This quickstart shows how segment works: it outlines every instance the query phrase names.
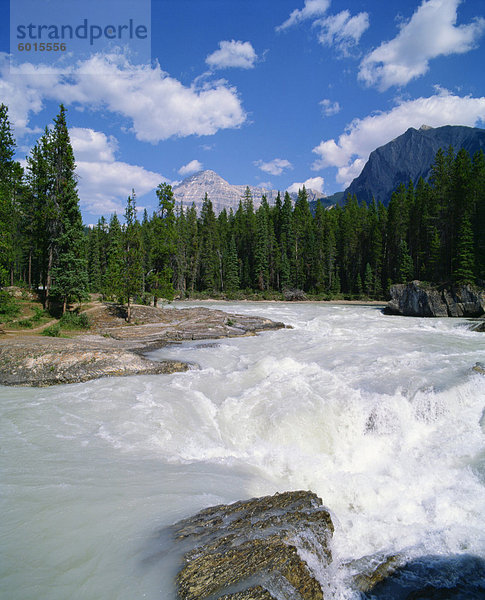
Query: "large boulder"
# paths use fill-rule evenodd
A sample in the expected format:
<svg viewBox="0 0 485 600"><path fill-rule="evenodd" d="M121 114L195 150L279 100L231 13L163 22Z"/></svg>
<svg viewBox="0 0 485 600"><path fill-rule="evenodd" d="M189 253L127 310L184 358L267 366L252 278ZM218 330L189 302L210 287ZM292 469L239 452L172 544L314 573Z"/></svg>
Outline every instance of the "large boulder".
<svg viewBox="0 0 485 600"><path fill-rule="evenodd" d="M302 556L312 556L321 564L328 564L332 557L328 545L333 533L333 525L329 512L322 506L322 502L313 492L293 491L209 508L172 526L172 535L185 550L182 567L176 578L179 599L185 600L270 600L283 597L298 600L323 600L323 593L320 585Z"/></svg>
<svg viewBox="0 0 485 600"><path fill-rule="evenodd" d="M407 284L398 284L391 286L390 291L391 299L388 303L386 310L387 314L395 314L407 316L430 317L479 317L485 314L485 290L468 285L452 287L437 287L422 283L418 281L414 281Z"/></svg>

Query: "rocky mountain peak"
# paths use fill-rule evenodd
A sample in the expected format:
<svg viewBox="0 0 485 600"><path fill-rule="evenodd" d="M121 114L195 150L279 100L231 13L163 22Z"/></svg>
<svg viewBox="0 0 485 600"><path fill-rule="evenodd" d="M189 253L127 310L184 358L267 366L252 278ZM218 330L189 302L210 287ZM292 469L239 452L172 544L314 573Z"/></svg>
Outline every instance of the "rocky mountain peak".
<svg viewBox="0 0 485 600"><path fill-rule="evenodd" d="M200 212L206 192L211 201L216 214L220 213L224 208L228 211L231 209L235 212L248 187L252 195L255 208L259 207L263 195L266 195L268 202L272 205L276 199L278 191L273 189L267 189L262 187L230 184L213 170L203 170L187 177L172 189L177 203L182 203L185 208L191 207L194 202L198 212ZM314 190L307 189L309 200L319 198L322 194ZM298 194L290 194L294 201Z"/></svg>
<svg viewBox="0 0 485 600"><path fill-rule="evenodd" d="M457 152L463 147L472 156L479 149L485 150L485 129L448 125L435 128L423 124L419 130L411 127L407 131L390 142L378 148L372 152L360 175L355 179L345 191L344 198L349 194L356 195L359 202L371 202L373 198L388 205L393 191L401 184L407 185L411 180L416 187L419 178L428 179L437 151L441 148L446 152L450 146Z"/></svg>

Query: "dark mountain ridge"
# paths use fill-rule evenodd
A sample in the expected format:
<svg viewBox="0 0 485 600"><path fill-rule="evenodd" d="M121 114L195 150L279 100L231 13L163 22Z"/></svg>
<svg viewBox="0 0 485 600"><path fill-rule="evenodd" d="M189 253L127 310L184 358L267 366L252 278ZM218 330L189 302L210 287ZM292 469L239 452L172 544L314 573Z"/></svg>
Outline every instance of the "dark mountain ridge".
<svg viewBox="0 0 485 600"><path fill-rule="evenodd" d="M446 152L450 146L457 152L463 147L472 157L476 151L481 149L485 151L485 129L450 125L434 128L424 125L420 129L410 128L404 133L388 143L378 148L372 152L360 175L354 179L344 193L344 200L349 193L356 196L359 202L371 202L373 197L387 205L390 200L392 192L401 184L407 185L411 179L415 186L420 178L428 179L437 151L441 148Z"/></svg>

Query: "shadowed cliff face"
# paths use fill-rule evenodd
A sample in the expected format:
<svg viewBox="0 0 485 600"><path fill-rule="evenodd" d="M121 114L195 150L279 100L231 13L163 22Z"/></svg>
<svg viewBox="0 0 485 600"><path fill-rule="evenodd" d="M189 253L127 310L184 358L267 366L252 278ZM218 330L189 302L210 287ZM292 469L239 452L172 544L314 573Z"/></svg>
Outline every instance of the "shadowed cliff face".
<svg viewBox="0 0 485 600"><path fill-rule="evenodd" d="M401 184L407 185L411 179L415 186L420 178L428 179L437 151L441 148L446 152L451 145L456 152L463 147L472 156L477 151L481 149L485 151L485 129L460 126L445 126L437 128L429 128L423 127L418 130L411 128L397 138L373 151L370 156L360 175L354 179L343 195L345 199L348 193L356 195L359 202L370 202L373 197L387 205L390 200L392 192Z"/></svg>

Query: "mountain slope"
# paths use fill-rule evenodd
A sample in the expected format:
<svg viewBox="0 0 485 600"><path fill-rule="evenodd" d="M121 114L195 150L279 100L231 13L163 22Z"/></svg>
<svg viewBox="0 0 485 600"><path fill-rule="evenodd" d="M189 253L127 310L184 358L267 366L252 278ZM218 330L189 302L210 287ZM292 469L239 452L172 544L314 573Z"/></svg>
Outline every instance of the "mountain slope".
<svg viewBox="0 0 485 600"><path fill-rule="evenodd" d="M418 130L411 128L390 142L378 148L371 153L368 160L361 173L350 185L345 191L344 198L350 193L356 195L359 202L369 202L373 197L387 205L393 192L401 183L408 184L410 179L416 185L420 177L428 180L432 163L439 148L443 148L446 153L449 146L453 147L456 153L462 147L472 155L479 149L485 150L485 129L457 126L445 126L437 128L423 126Z"/></svg>
<svg viewBox="0 0 485 600"><path fill-rule="evenodd" d="M220 213L225 207L228 212L231 207L234 213L237 210L240 200L244 195L246 189L246 185L231 185L225 180L212 170L204 170L188 177L173 188L174 195L177 203L183 202L184 207L188 209L194 202L199 213L206 193L212 202L214 210L216 214ZM261 202L262 195L265 194L270 204L273 204L277 196L277 190L263 188L252 186L248 186L252 194L255 208L257 208ZM313 200L322 195L314 190L307 189L309 200ZM290 194L293 200L296 199L297 194Z"/></svg>

